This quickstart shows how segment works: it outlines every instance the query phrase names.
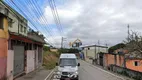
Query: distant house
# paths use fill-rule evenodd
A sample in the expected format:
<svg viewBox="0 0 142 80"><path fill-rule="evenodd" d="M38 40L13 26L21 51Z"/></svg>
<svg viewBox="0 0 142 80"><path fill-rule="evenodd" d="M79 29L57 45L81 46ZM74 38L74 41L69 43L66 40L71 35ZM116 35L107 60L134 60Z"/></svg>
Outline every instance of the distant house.
<svg viewBox="0 0 142 80"><path fill-rule="evenodd" d="M94 45L91 45L82 47L83 48L82 52L83 51L85 59L91 58L96 59L99 57L97 56L98 54L99 53L101 52L106 53L108 52L108 47L104 46Z"/></svg>
<svg viewBox="0 0 142 80"><path fill-rule="evenodd" d="M50 51L53 52L58 52L58 49L56 48L50 48Z"/></svg>

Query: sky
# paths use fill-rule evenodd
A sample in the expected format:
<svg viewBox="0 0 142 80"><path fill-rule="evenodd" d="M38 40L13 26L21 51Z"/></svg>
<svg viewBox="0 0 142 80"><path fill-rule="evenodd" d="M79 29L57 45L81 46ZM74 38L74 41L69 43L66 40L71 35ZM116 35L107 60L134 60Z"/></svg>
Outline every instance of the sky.
<svg viewBox="0 0 142 80"><path fill-rule="evenodd" d="M35 8L31 5L34 3L26 3L25 0L14 0L15 4L19 4L19 9L20 7L24 13L28 16L32 18L30 19L26 18L37 26L40 31L41 32L47 37L48 41L49 41L57 47L60 47L61 41L61 36L62 36L67 39L64 42L65 47L67 47L70 41L71 42L72 42L78 38L82 41L83 45L91 45L98 44L98 39L101 45L105 45L106 43L110 46L114 45L118 43L123 42L127 36L127 27L129 23L130 29L131 30L136 31L141 33L142 29L142 9L141 0L55 0L59 16L62 26L63 32L61 33L59 29L56 25L49 5L48 0L34 0L40 7L41 14L39 15L36 13ZM29 22L29 26L35 30L35 28ZM9 5L13 5L9 1L11 0L6 0ZM20 12L16 7L15 9L19 12ZM26 0L29 1L34 1L32 0ZM48 32L45 31L46 28ZM46 20L47 21L49 22L47 24Z"/></svg>

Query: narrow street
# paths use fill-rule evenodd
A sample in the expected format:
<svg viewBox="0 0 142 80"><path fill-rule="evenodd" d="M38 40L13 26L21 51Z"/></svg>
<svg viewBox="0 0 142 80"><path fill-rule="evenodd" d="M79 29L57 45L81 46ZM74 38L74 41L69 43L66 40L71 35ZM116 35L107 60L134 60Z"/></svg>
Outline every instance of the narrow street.
<svg viewBox="0 0 142 80"><path fill-rule="evenodd" d="M119 76L113 74L100 68L94 66L86 62L82 61L80 61L81 67L80 65L79 74L79 80L127 80L123 78ZM58 79L54 79L52 80L56 80ZM128 80L130 79L126 79Z"/></svg>

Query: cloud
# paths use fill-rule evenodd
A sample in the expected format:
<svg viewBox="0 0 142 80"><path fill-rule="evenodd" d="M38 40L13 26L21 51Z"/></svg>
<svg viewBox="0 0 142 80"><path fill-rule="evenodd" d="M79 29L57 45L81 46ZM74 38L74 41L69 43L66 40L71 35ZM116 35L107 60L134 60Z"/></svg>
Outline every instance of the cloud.
<svg viewBox="0 0 142 80"><path fill-rule="evenodd" d="M97 44L97 41L100 40L100 42L103 46L104 45L106 41L110 44L108 45L111 46L118 43L124 41L127 36L127 25L130 24L130 29L137 31L141 31L142 27L141 28L142 24L141 22L142 20L142 9L141 0L66 0L63 5L58 5L57 7L61 22L63 26L65 34L65 36L68 40L69 42L72 41L73 41L78 38L82 40L85 45ZM52 19L52 14L48 5L47 6L45 9L44 16L46 17L50 24L54 24L53 17Z"/></svg>

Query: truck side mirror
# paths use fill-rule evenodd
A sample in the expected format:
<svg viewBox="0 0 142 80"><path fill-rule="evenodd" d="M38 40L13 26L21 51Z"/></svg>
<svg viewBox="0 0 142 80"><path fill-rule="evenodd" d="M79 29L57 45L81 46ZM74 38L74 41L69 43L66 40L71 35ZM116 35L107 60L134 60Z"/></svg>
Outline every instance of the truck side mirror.
<svg viewBox="0 0 142 80"><path fill-rule="evenodd" d="M58 63L56 63L56 66L58 66Z"/></svg>
<svg viewBox="0 0 142 80"><path fill-rule="evenodd" d="M80 63L78 63L78 66L80 66Z"/></svg>

